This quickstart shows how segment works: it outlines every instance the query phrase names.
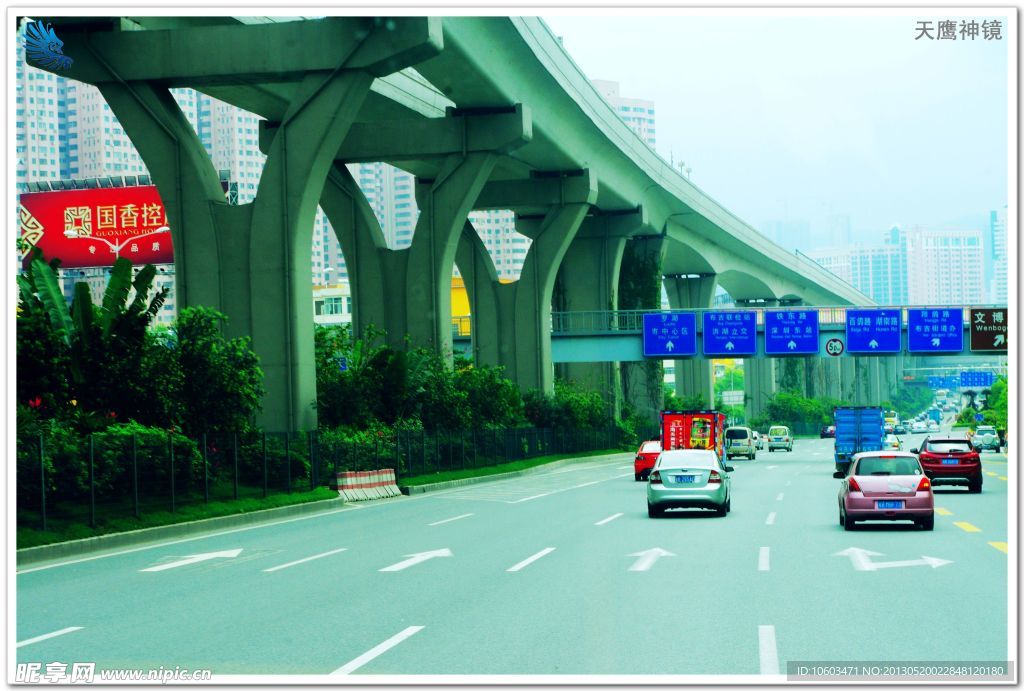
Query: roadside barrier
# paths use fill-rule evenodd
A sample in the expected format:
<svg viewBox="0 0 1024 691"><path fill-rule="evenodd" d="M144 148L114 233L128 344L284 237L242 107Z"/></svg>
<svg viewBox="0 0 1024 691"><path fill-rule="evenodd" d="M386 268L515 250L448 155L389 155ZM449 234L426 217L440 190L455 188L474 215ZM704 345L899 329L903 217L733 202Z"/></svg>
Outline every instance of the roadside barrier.
<svg viewBox="0 0 1024 691"><path fill-rule="evenodd" d="M402 493L397 486L397 481L394 469L382 469L373 471L345 471L337 473L335 487L341 496L347 501L361 501L398 496Z"/></svg>

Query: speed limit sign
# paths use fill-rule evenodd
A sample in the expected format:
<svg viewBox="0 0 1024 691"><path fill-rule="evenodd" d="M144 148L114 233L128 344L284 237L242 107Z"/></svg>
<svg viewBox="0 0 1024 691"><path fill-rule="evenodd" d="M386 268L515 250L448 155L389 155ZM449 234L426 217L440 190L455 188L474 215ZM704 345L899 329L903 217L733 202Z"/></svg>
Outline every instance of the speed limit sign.
<svg viewBox="0 0 1024 691"><path fill-rule="evenodd" d="M844 344L842 340L837 338L832 338L827 341L825 345L825 349L828 354L832 356L840 356L844 351Z"/></svg>

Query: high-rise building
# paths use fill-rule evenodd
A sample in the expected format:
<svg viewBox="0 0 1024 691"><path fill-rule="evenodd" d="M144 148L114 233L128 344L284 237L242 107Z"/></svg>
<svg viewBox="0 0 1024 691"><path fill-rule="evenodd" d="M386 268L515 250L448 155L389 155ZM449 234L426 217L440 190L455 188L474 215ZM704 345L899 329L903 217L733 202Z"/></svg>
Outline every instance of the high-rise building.
<svg viewBox="0 0 1024 691"><path fill-rule="evenodd" d="M603 80L591 80L592 84L611 106L619 117L653 149L656 143L655 106L653 101L635 98L628 98L621 96L618 82Z"/></svg>
<svg viewBox="0 0 1024 691"><path fill-rule="evenodd" d="M806 254L824 268L866 295L880 305L907 305L908 293L907 285L906 252L898 228L893 228L884 246L850 245L810 251Z"/></svg>
<svg viewBox="0 0 1024 691"><path fill-rule="evenodd" d="M915 227L905 233L905 246L907 266L908 299L910 304L933 305L952 304L979 304L985 301L984 260L983 234L977 230L939 230Z"/></svg>
<svg viewBox="0 0 1024 691"><path fill-rule="evenodd" d="M1005 205L1002 209L990 211L989 242L989 249L986 253L986 273L991 277L988 287L988 301L997 304L1003 305L1008 304L1008 259L1007 232L1007 208Z"/></svg>

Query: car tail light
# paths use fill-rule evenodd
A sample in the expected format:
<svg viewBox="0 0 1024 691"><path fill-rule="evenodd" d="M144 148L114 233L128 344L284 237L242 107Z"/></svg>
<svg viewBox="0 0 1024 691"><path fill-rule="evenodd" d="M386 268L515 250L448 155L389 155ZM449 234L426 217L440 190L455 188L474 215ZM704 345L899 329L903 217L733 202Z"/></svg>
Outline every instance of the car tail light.
<svg viewBox="0 0 1024 691"><path fill-rule="evenodd" d="M708 480L708 484L717 483L721 483L721 476L717 471L713 470L710 473Z"/></svg>
<svg viewBox="0 0 1024 691"><path fill-rule="evenodd" d="M931 487L930 480L926 477L922 477L922 478L917 488L917 491L931 491Z"/></svg>
<svg viewBox="0 0 1024 691"><path fill-rule="evenodd" d="M972 453L965 457L965 462L975 463L980 462L980 457L978 453Z"/></svg>
<svg viewBox="0 0 1024 691"><path fill-rule="evenodd" d="M651 484L663 484L660 476L660 471L655 470L650 474L649 479Z"/></svg>
<svg viewBox="0 0 1024 691"><path fill-rule="evenodd" d="M862 491L858 484L853 476L849 476L848 481L849 491L855 491L859 492Z"/></svg>

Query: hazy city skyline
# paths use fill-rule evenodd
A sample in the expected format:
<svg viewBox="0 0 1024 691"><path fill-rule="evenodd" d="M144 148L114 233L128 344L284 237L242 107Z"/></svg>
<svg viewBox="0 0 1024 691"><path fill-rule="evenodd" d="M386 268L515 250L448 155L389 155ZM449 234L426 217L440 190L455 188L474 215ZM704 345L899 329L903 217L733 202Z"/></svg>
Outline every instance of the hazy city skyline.
<svg viewBox="0 0 1024 691"><path fill-rule="evenodd" d="M618 80L623 96L653 100L658 110L658 153L692 169L691 181L747 222L771 236L773 225L809 226L805 247L835 245L836 218L849 217L851 234L860 242L881 245L884 233L894 224L986 229L989 211L1008 203L1008 40L939 41L915 38L918 20L984 20L984 16L945 16L925 9L909 14L795 16L724 13L718 16L644 14L596 16L544 14L545 21L589 79Z"/></svg>

